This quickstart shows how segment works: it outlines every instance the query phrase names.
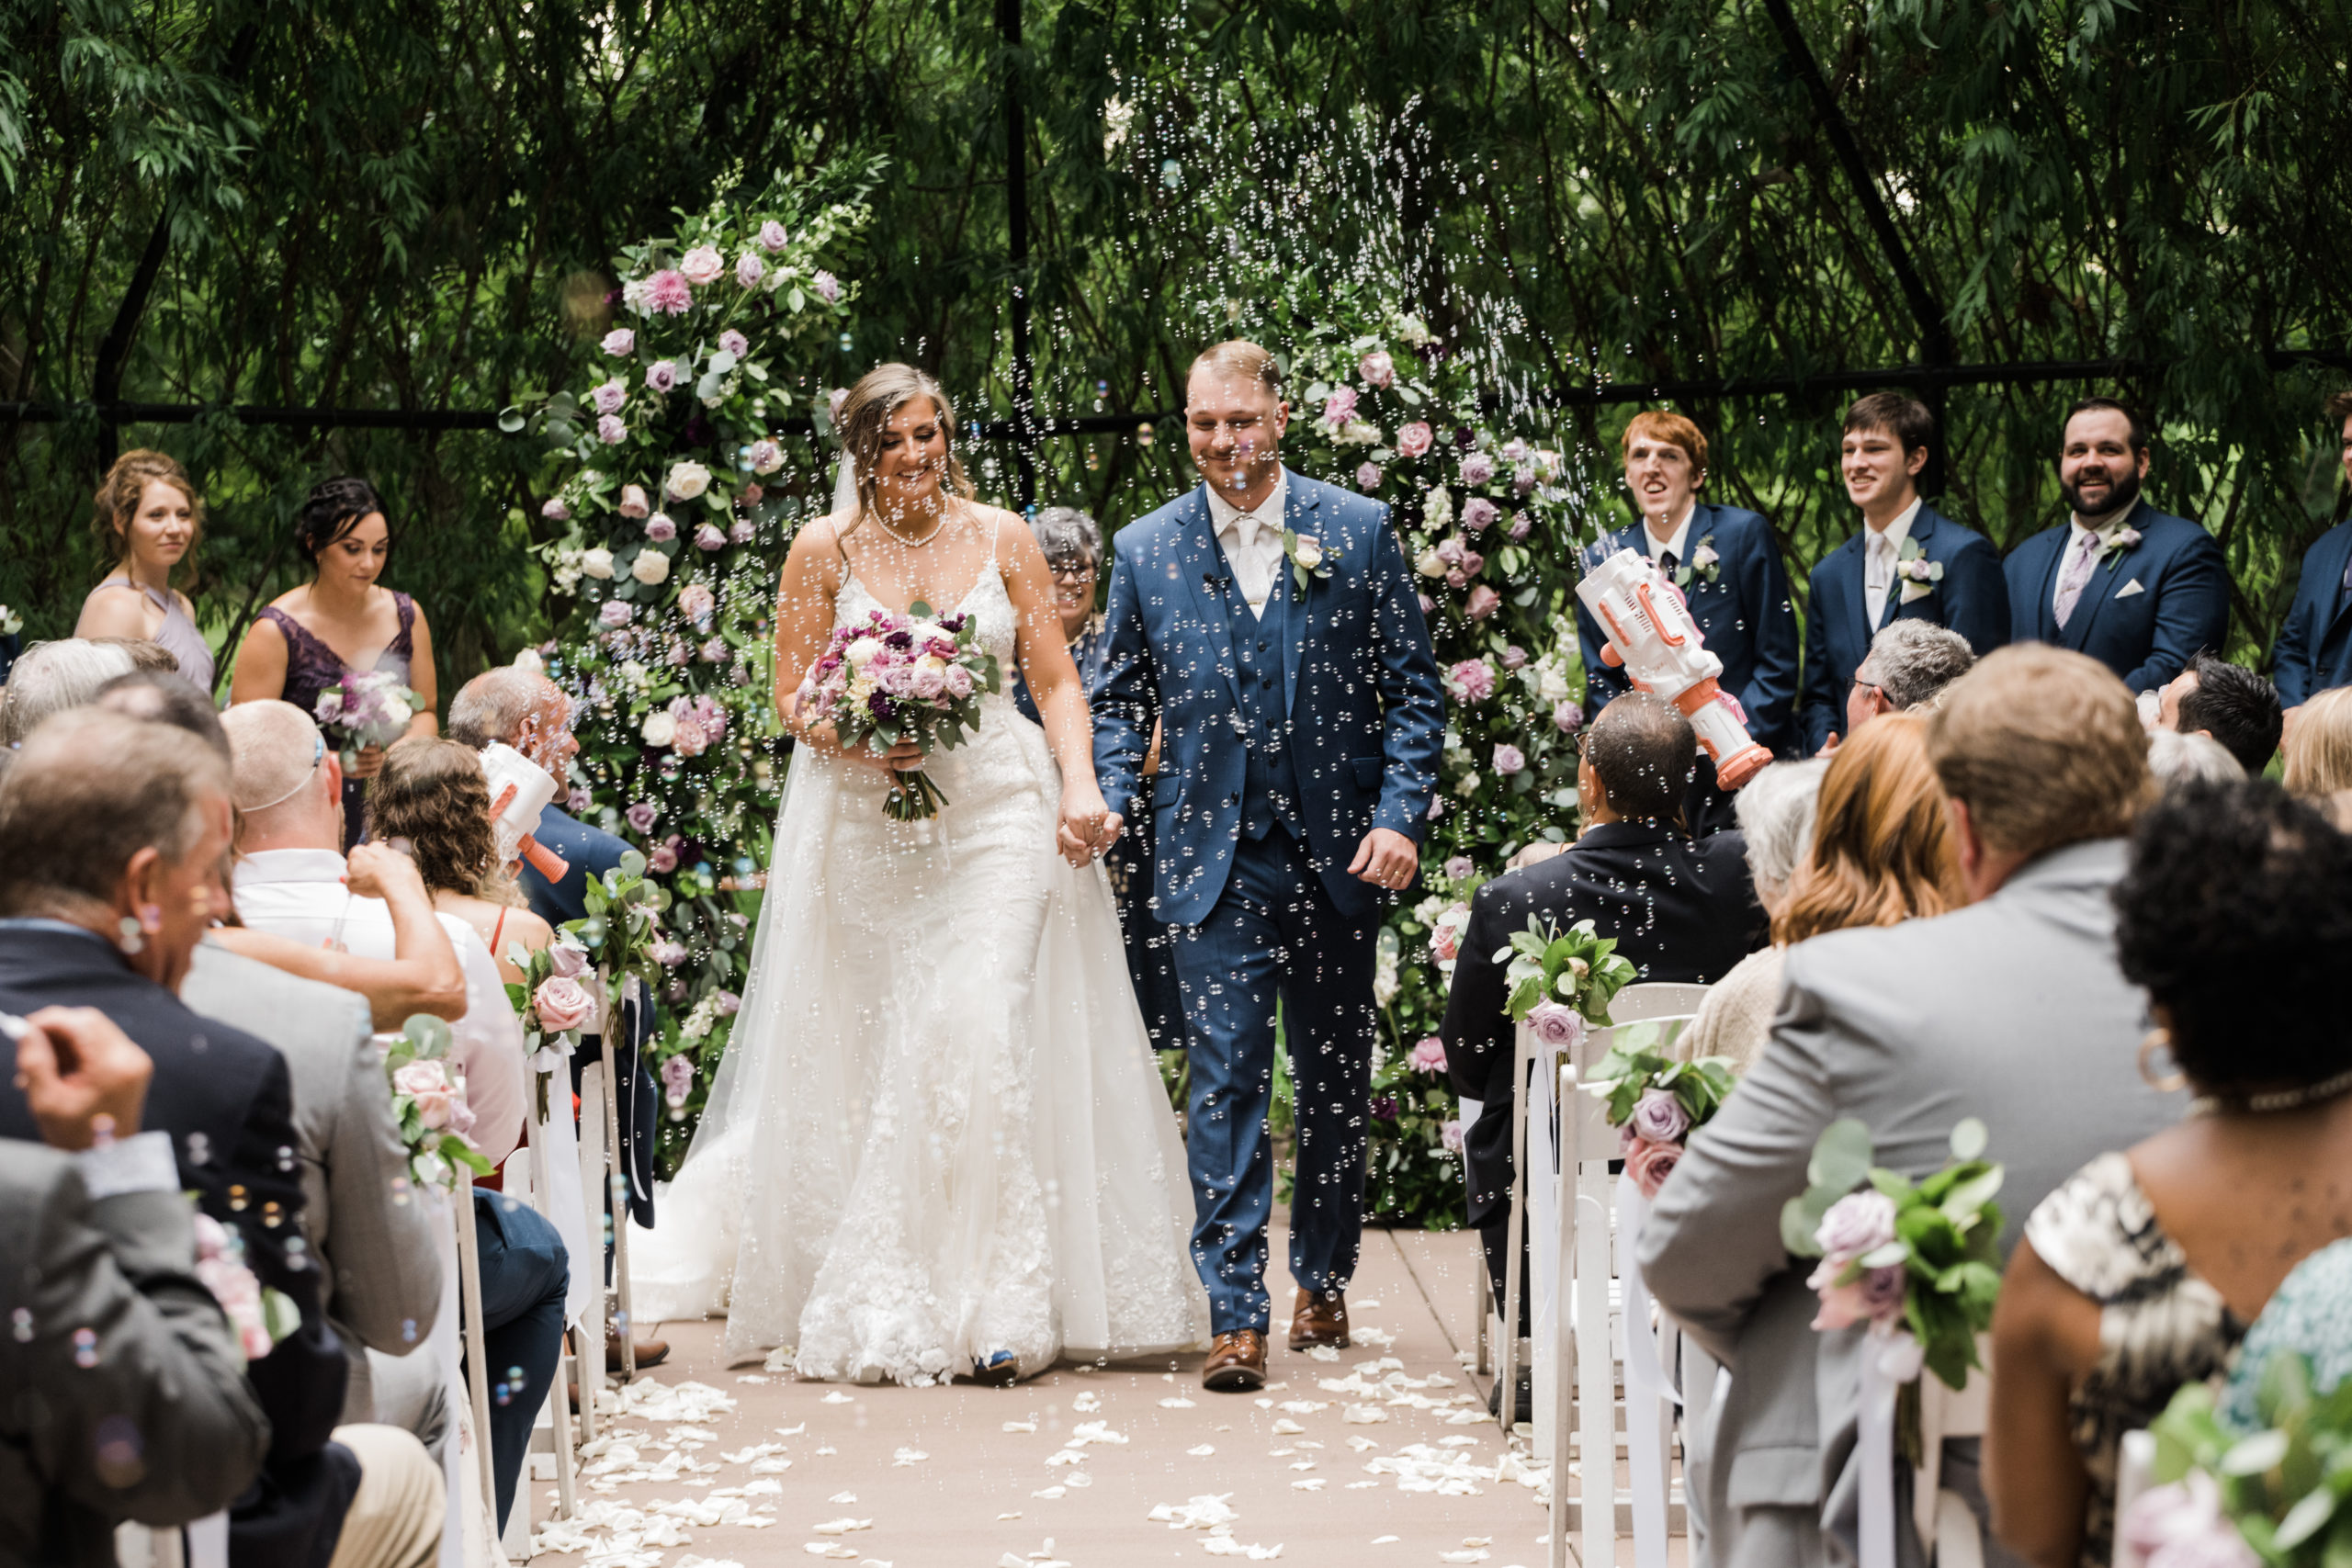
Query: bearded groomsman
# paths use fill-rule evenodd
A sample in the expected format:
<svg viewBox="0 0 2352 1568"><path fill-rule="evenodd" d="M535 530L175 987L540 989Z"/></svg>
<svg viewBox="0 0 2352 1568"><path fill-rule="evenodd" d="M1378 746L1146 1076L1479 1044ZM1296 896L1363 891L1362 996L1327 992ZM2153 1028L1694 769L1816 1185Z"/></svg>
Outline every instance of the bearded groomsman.
<svg viewBox="0 0 2352 1568"><path fill-rule="evenodd" d="M2110 398L2086 398L2072 407L2065 421L2057 467L2061 490L2070 508L2069 520L2032 536L2009 555L2004 568L2008 587L2012 640L2052 642L2105 662L2134 694L2160 691L2201 650L2220 651L2228 632L2229 586L2223 554L2217 541L2199 524L2155 510L2141 493L2149 463L2145 425L2134 412Z"/></svg>
<svg viewBox="0 0 2352 1568"><path fill-rule="evenodd" d="M2290 728L2301 705L2321 691L2352 683L2352 521L2327 530L2305 553L2294 600L2275 645L2275 682ZM2352 389L2333 394L2326 404L2329 422L2338 432L2341 462L2348 482L2352 482Z"/></svg>
<svg viewBox="0 0 2352 1568"><path fill-rule="evenodd" d="M1794 714L1800 640L1786 575L1769 521L1753 511L1699 502L1698 493L1708 477L1706 437L1693 422L1678 412L1647 411L1635 415L1624 431L1622 446L1625 483L1639 514L1635 522L1603 537L1584 554L1585 571L1628 548L1647 557L1680 589L1709 650L1723 661L1720 688L1738 700L1753 739L1778 754L1792 753L1798 740ZM1604 633L1579 599L1577 616L1587 682L1586 709L1595 715L1632 687L1626 672L1601 661ZM1733 825L1732 796L1717 785L1713 761L1702 752L1682 808L1691 833L1702 837Z"/></svg>
<svg viewBox="0 0 2352 1568"><path fill-rule="evenodd" d="M1841 438L1841 468L1849 499L1861 512L1864 528L1822 559L1810 577L1804 694L1799 717L1806 753L1831 751L1846 731L1849 690L1880 627L1896 619L1922 619L1961 634L1979 658L2010 638L2010 606L1998 556L1989 540L1926 506L1917 487L1936 433L1933 414L1915 397L1891 391L1865 395L1849 407Z"/></svg>

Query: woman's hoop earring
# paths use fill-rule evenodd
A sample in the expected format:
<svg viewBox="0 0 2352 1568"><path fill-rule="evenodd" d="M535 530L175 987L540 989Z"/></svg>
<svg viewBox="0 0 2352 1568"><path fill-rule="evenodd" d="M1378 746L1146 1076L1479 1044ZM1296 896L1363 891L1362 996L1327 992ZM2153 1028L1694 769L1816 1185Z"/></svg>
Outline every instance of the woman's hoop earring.
<svg viewBox="0 0 2352 1568"><path fill-rule="evenodd" d="M2159 1026L2150 1031L2143 1039L2138 1051L2138 1071L2144 1083L2158 1093L2169 1093L2186 1087L2186 1076L2180 1070L2176 1060L2170 1070L2160 1076L2151 1072L2151 1053L2160 1047L2169 1052L2171 1042L2168 1031Z"/></svg>

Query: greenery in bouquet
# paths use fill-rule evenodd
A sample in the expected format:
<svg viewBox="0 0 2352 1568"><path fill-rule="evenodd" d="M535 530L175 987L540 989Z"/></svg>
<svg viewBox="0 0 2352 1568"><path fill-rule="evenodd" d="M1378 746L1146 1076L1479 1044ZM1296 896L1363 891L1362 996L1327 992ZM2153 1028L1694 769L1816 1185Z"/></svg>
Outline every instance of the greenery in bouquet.
<svg viewBox="0 0 2352 1568"><path fill-rule="evenodd" d="M1989 1328L2001 1280L1998 1244L2004 1219L1995 1198L2004 1179L2003 1167L1982 1158L1989 1136L1984 1123L1972 1116L1958 1122L1950 1137L1951 1160L1921 1181L1873 1165L1874 1149L1867 1126L1853 1118L1836 1120L1822 1133L1810 1160L1806 1192L1787 1201L1781 1214L1782 1241L1792 1255L1822 1258L1809 1281L1823 1302L1813 1326L1825 1332L1863 1323L1883 1337L1908 1336L1917 1348L1921 1364L1954 1391L1964 1386L1970 1369L1980 1365L1976 1337Z"/></svg>
<svg viewBox="0 0 2352 1568"><path fill-rule="evenodd" d="M389 1045L384 1061L400 1135L407 1148L411 1178L422 1187L453 1189L460 1168L478 1177L489 1175L493 1168L466 1137L474 1121L461 1079L448 1061L453 1036L447 1023L428 1014L412 1015Z"/></svg>
<svg viewBox="0 0 2352 1568"><path fill-rule="evenodd" d="M358 752L369 747L387 746L405 736L415 714L424 705L423 699L391 671L347 672L341 682L320 691L313 716L326 741L336 750L346 772L356 766Z"/></svg>
<svg viewBox="0 0 2352 1568"><path fill-rule="evenodd" d="M524 981L505 983L506 994L526 1029L526 1050L533 1062L539 1119L548 1117L548 1076L578 1048L583 1029L600 1018L602 1010L587 980L592 962L588 949L571 927L584 922L570 922L548 947L533 953L517 943L510 946L506 960L525 974Z"/></svg>
<svg viewBox="0 0 2352 1568"><path fill-rule="evenodd" d="M652 1057L679 1110L697 1111L745 980L761 877L786 751L773 708L772 607L776 572L797 528L830 505L831 401L810 369L830 363L856 293L842 254L869 220L864 199L882 164L860 159L755 185L729 171L705 210L678 213L671 232L621 249L610 329L596 340L582 388L521 397L503 417L506 428L544 437L552 481L541 515L565 531L541 552L552 588L572 606L537 659L582 705L570 808L628 840L642 857L628 879L654 878L665 895L665 927L644 976L664 1009ZM692 1126L682 1114L662 1150L674 1162Z"/></svg>
<svg viewBox="0 0 2352 1568"><path fill-rule="evenodd" d="M1734 1066L1728 1058L1713 1056L1686 1061L1671 1059L1652 1044L1620 1038L1592 1070L1584 1089L1602 1102L1606 1121L1621 1132L1620 1157L1645 1198L1654 1199L1680 1157L1691 1133L1713 1118L1737 1085Z"/></svg>
<svg viewBox="0 0 2352 1568"><path fill-rule="evenodd" d="M1511 1020L1527 1024L1542 1043L1555 1049L1568 1050L1582 1038L1586 1026L1607 1026L1611 1022L1609 1008L1616 994L1637 977L1636 966L1615 952L1616 939L1600 937L1592 919L1577 921L1564 931L1544 917L1531 915L1526 929L1510 937L1505 1009Z"/></svg>
<svg viewBox="0 0 2352 1568"><path fill-rule="evenodd" d="M2118 1522L2119 1538L2139 1551L2149 1568L2191 1563L2213 1567L2333 1568L2352 1560L2352 1379L2316 1393L2311 1359L2299 1352L2272 1354L2261 1367L2255 1404L2264 1427L2249 1434L2223 1420L2210 1382L2187 1383L2150 1427L2157 1442L2152 1478L2161 1483L2139 1497Z"/></svg>

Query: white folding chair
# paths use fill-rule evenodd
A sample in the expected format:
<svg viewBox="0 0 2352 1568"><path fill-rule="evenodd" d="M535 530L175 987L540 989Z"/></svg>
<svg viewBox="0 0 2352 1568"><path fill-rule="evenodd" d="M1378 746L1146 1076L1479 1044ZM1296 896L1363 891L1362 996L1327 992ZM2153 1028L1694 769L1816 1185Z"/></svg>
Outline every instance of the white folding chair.
<svg viewBox="0 0 2352 1568"><path fill-rule="evenodd" d="M453 1193L461 1327L469 1354L465 1357L464 1392L470 1415L479 1490L475 1506L482 1511L482 1529L490 1542L490 1555L496 1564L506 1561L495 1528L495 1471L489 1424L491 1367L485 1341L478 1240L471 1177L469 1173ZM466 1506L466 1491L454 1488L450 1499L453 1514L462 1520L474 1511Z"/></svg>
<svg viewBox="0 0 2352 1568"><path fill-rule="evenodd" d="M1979 1368L1972 1370L1962 1390L1953 1391L1931 1373L1922 1373L1920 1381L1921 1462L1915 1476L1914 1521L1933 1568L1982 1568L1984 1558L1982 1529L1976 1517L1961 1495L1939 1485L1943 1443L1946 1438L1984 1438L1988 1422L1990 1337L1978 1337Z"/></svg>

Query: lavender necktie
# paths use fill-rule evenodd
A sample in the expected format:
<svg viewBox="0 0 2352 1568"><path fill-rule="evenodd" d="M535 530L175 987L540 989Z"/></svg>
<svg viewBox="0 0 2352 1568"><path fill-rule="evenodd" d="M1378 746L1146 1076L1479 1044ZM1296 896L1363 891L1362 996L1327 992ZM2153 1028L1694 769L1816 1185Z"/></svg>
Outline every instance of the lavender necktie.
<svg viewBox="0 0 2352 1568"><path fill-rule="evenodd" d="M2086 533L2078 537L2059 587L2055 605L2055 617L2058 627L2064 629L2080 595L2089 581L2098 546L2098 536Z"/></svg>

